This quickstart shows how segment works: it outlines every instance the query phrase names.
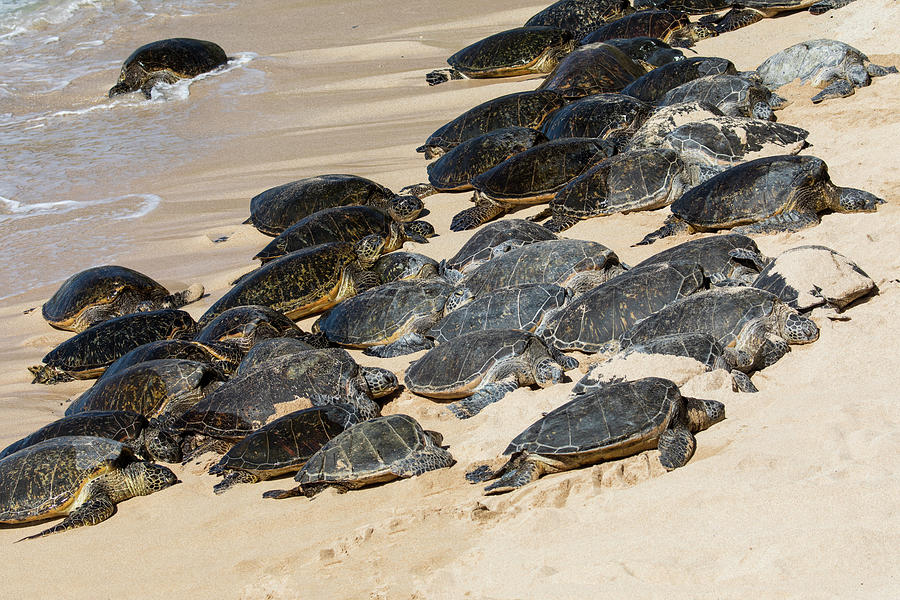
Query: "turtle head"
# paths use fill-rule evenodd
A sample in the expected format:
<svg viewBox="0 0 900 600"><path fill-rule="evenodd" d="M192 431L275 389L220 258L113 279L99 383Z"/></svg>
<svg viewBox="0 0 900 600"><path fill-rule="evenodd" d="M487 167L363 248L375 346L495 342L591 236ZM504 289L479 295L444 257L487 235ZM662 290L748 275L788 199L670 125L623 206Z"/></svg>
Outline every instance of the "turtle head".
<svg viewBox="0 0 900 600"><path fill-rule="evenodd" d="M182 459L182 452L180 442L172 437L170 434L161 429L157 423L151 421L150 426L143 431L143 443L146 455L155 460L170 463L179 463Z"/></svg>
<svg viewBox="0 0 900 600"><path fill-rule="evenodd" d="M374 234L364 237L355 244L354 248L359 261L362 267L367 269L374 265L378 258L380 257L385 245L385 241L383 237L379 235Z"/></svg>
<svg viewBox="0 0 900 600"><path fill-rule="evenodd" d="M407 222L411 221L417 217L424 209L424 205L421 199L412 195L399 195L390 200L390 211L392 216L398 221Z"/></svg>
<svg viewBox="0 0 900 600"><path fill-rule="evenodd" d="M444 305L443 314L446 315L458 308L470 302L474 298L474 294L470 289L463 287L452 292L448 297Z"/></svg>
<svg viewBox="0 0 900 600"><path fill-rule="evenodd" d="M839 207L835 209L844 212L872 212L876 211L879 204L885 204L884 200L870 193L860 189L844 187L838 189L839 195Z"/></svg>
<svg viewBox="0 0 900 600"><path fill-rule="evenodd" d="M702 431L719 422L725 419L725 406L723 403L713 400L700 399L687 397L683 397L685 402L687 415L688 426L693 433Z"/></svg>
<svg viewBox="0 0 900 600"><path fill-rule="evenodd" d="M434 237L436 234L434 227L426 221L422 220L418 220L403 224L403 230L406 237L411 240L418 243L427 243L427 238Z"/></svg>
<svg viewBox="0 0 900 600"><path fill-rule="evenodd" d="M819 330L816 324L810 319L792 311L785 314L781 328L781 336L790 344L804 344L813 342L817 340L819 336Z"/></svg>
<svg viewBox="0 0 900 600"><path fill-rule="evenodd" d="M137 461L127 465L124 469L128 481L127 485L135 496L142 495L148 495L179 483L178 479L174 472L167 467L149 462Z"/></svg>
<svg viewBox="0 0 900 600"><path fill-rule="evenodd" d="M563 377L563 370L558 363L551 358L544 358L538 362L535 368L535 380L538 385L543 388L559 383Z"/></svg>
<svg viewBox="0 0 900 600"><path fill-rule="evenodd" d="M362 375L365 380L370 393L373 398L381 398L390 394L397 390L400 386L397 376L392 372L386 369L375 367L361 367Z"/></svg>

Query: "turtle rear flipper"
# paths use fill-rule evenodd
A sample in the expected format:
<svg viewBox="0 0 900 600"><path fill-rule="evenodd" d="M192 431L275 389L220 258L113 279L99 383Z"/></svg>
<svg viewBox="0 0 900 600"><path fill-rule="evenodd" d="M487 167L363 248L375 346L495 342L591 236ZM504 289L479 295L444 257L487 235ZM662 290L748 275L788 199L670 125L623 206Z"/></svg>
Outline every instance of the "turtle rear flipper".
<svg viewBox="0 0 900 600"><path fill-rule="evenodd" d="M459 401L452 403L448 406L453 415L460 419L470 418L478 413L487 406L498 401L508 393L518 388L518 381L515 375L511 375L501 381L486 383L472 395Z"/></svg>
<svg viewBox="0 0 900 600"><path fill-rule="evenodd" d="M92 497L72 512L59 523L34 535L23 538L19 541L34 539L84 526L95 525L111 517L116 511L114 502L104 494Z"/></svg>
<svg viewBox="0 0 900 600"><path fill-rule="evenodd" d="M744 8L733 8L723 16L715 21L715 28L718 34L720 34L738 29L752 24L763 19L763 14L754 9Z"/></svg>
<svg viewBox="0 0 900 600"><path fill-rule="evenodd" d="M259 477L256 475L247 471L239 470L232 470L227 472L223 480L217 484L213 486L214 493L218 495L223 493L235 485L242 483L255 483L260 481Z"/></svg>
<svg viewBox="0 0 900 600"><path fill-rule="evenodd" d="M658 448L660 452L660 461L663 467L670 470L683 466L689 461L695 450L696 446L696 441L693 434L687 428L680 428L676 429L668 429L661 434L658 443Z"/></svg>
<svg viewBox="0 0 900 600"><path fill-rule="evenodd" d="M476 206L461 211L452 218L450 227L451 231L461 231L473 229L507 212L505 207L497 203L485 200L482 196L476 199Z"/></svg>
<svg viewBox="0 0 900 600"><path fill-rule="evenodd" d="M547 229L554 233L558 233L568 229L578 223L579 219L571 216L565 216L556 214L551 216L550 220L546 223L544 225Z"/></svg>
<svg viewBox="0 0 900 600"><path fill-rule="evenodd" d="M426 350L434 347L434 342L419 333L409 333L388 344L369 347L364 350L362 354L384 358L390 358L410 354L422 350Z"/></svg>
<svg viewBox="0 0 900 600"><path fill-rule="evenodd" d="M633 246L648 245L660 239L681 233L690 231L690 226L685 222L672 215L666 219L665 225L647 235L640 241Z"/></svg>

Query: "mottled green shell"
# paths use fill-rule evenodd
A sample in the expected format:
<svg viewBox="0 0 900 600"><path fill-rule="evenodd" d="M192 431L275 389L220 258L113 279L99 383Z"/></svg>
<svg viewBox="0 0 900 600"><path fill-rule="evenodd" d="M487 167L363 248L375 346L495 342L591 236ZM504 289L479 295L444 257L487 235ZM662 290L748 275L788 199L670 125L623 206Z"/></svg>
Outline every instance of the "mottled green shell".
<svg viewBox="0 0 900 600"><path fill-rule="evenodd" d="M285 337L277 337L263 340L253 346L243 359L235 372L235 376L242 375L269 361L306 351L316 349L311 345L299 339Z"/></svg>
<svg viewBox="0 0 900 600"><path fill-rule="evenodd" d="M150 43L138 48L125 60L117 83L109 92L109 97L139 90L155 72L164 71L180 78L190 78L215 69L225 64L229 60L223 49L213 42L188 38L171 38Z"/></svg>
<svg viewBox="0 0 900 600"><path fill-rule="evenodd" d="M195 338L196 341L208 344L225 343L239 347L245 352L251 348L260 340L291 335L298 335L302 333L299 327L289 318L280 312L266 306L254 305L240 305L226 310L210 321L202 328Z"/></svg>
<svg viewBox="0 0 900 600"><path fill-rule="evenodd" d="M116 411L92 411L64 417L44 426L25 437L11 444L0 452L1 459L22 449L50 439L66 436L90 436L106 438L121 442L137 439L149 423L145 417L133 411Z"/></svg>
<svg viewBox="0 0 900 600"><path fill-rule="evenodd" d="M712 105L721 110L725 115L734 116L753 117L753 107L760 103L768 104L772 96L771 91L761 84L751 81L740 76L723 74L724 75L709 75L692 80L669 90L657 102L657 106L669 106L675 104L695 101Z"/></svg>
<svg viewBox="0 0 900 600"><path fill-rule="evenodd" d="M608 138L615 135L627 135L638 128L653 110L652 106L635 98L619 94L596 94L573 102L553 114L543 125L542 130L549 139L586 137L597 138Z"/></svg>
<svg viewBox="0 0 900 600"><path fill-rule="evenodd" d="M603 23L610 22L633 12L631 5L627 0L559 0L531 17L524 25L529 26L541 25L562 28L573 32L575 39L579 39Z"/></svg>
<svg viewBox="0 0 900 600"><path fill-rule="evenodd" d="M666 135L664 146L679 152L687 161L716 166L729 166L743 161L748 154L755 153L759 157L761 152L783 154L796 154L804 145L809 132L799 127L754 118L721 116L684 124Z"/></svg>
<svg viewBox="0 0 900 600"><path fill-rule="evenodd" d="M643 67L617 48L607 44L594 44L576 50L563 59L556 68L542 82L537 90L553 90L568 99L577 98L600 93L618 92L646 72Z"/></svg>
<svg viewBox="0 0 900 600"><path fill-rule="evenodd" d="M504 250L540 241L557 240L557 236L541 225L524 219L504 219L483 225L468 239L454 256L447 260L446 267L462 271L466 271L492 258L495 249L503 245Z"/></svg>
<svg viewBox="0 0 900 600"><path fill-rule="evenodd" d="M668 91L685 83L704 76L724 74L737 75L738 73L733 63L727 59L715 57L693 57L664 65L648 72L624 88L621 93L637 98L646 102L655 102L664 96Z"/></svg>
<svg viewBox="0 0 900 600"><path fill-rule="evenodd" d="M655 10L637 11L595 29L578 42L582 45L591 44L617 38L648 37L656 38L666 42L672 39L673 35L690 24L690 20L685 14L673 11Z"/></svg>
<svg viewBox="0 0 900 600"><path fill-rule="evenodd" d="M161 340L142 345L130 351L117 360L104 371L99 380L106 379L127 368L149 360L172 359L178 359L208 363L224 375L229 376L234 372L244 355L242 351L230 345L220 344L209 344L202 342L177 339Z"/></svg>
<svg viewBox="0 0 900 600"><path fill-rule="evenodd" d="M678 11L693 15L702 15L720 11L731 7L733 2L730 0L636 0L634 4L636 9L640 10L645 9L653 9L673 11Z"/></svg>
<svg viewBox="0 0 900 600"><path fill-rule="evenodd" d="M746 264L736 262L732 256L733 251L747 251L760 256L759 248L752 239L744 235L732 233L727 233L688 241L658 253L635 265L634 269L650 264L668 262L692 262L700 264L707 276L720 274L728 278L732 278L737 268L747 268ZM754 271L759 272L759 267L753 267Z"/></svg>
<svg viewBox="0 0 900 600"><path fill-rule="evenodd" d="M447 59L448 64L470 78L478 78L512 76L548 72L556 65L557 60L554 56L564 55L570 51L574 45L574 39L571 31L545 26L531 26L511 29L494 34L462 49Z"/></svg>

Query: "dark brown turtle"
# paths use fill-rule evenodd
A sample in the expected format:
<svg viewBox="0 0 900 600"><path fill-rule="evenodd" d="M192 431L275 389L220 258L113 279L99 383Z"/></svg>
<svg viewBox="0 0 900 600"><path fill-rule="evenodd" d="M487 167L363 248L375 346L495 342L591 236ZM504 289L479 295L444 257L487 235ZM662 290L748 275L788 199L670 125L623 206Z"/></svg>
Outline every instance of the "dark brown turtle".
<svg viewBox="0 0 900 600"><path fill-rule="evenodd" d="M742 285L750 285L769 261L762 255L755 242L747 236L735 233L726 233L688 241L651 256L633 267L635 269L651 264L674 262L691 262L700 264L704 272L713 284L721 286Z"/></svg>
<svg viewBox="0 0 900 600"><path fill-rule="evenodd" d="M662 106L695 101L713 105L728 116L753 117L766 120L775 120L773 110L778 110L787 105L787 101L771 91L763 85L743 76L722 74L699 77L669 90L657 102L657 106Z"/></svg>
<svg viewBox="0 0 900 600"><path fill-rule="evenodd" d="M90 436L64 436L43 441L0 460L0 523L17 524L64 516L61 522L25 539L32 539L88 525L94 525L111 517L115 512L117 503L136 496L149 494L178 483L177 476L166 467L138 460L124 444L113 440Z"/></svg>
<svg viewBox="0 0 900 600"><path fill-rule="evenodd" d="M150 98L152 88L159 83L173 84L180 79L189 78L214 70L226 64L229 58L219 45L209 41L187 38L172 38L149 43L138 48L125 60L118 81L107 93L110 98L119 95L140 90L146 98Z"/></svg>
<svg viewBox="0 0 900 600"><path fill-rule="evenodd" d="M427 160L441 156L452 148L467 140L497 129L517 126L538 129L545 117L566 103L561 95L552 91L524 91L505 95L489 100L470 109L434 131L422 146L415 151L424 153Z"/></svg>
<svg viewBox="0 0 900 600"><path fill-rule="evenodd" d="M308 343L299 339L287 337L276 337L263 340L254 345L241 362L233 376L240 376L256 368L267 361L299 353L304 351L317 349Z"/></svg>
<svg viewBox="0 0 900 600"><path fill-rule="evenodd" d="M567 99L578 98L594 94L620 91L647 71L642 66L616 47L606 44L592 44L572 51L544 80L537 90L555 91Z"/></svg>
<svg viewBox="0 0 900 600"><path fill-rule="evenodd" d="M340 242L324 244L303 249L269 262L244 278L207 310L197 323L204 328L214 319L230 308L248 305L263 305L281 313L294 320L324 311L362 289L377 284L377 277L368 270L380 256L384 241L379 235L365 237L356 243Z"/></svg>
<svg viewBox="0 0 900 600"><path fill-rule="evenodd" d="M415 219L423 208L422 202L413 197L396 195L389 189L373 181L356 175L326 174L302 179L268 189L253 197L250 202L251 217L245 221L266 235L276 236L298 221L320 210L336 206L353 205L367 205L386 211L398 221L406 222Z"/></svg>
<svg viewBox="0 0 900 600"><path fill-rule="evenodd" d="M735 30L749 25L765 18L771 18L781 13L806 9L813 14L821 14L831 9L845 6L854 0L734 0L731 4L731 10L721 17L707 19L707 23L714 25L718 33L722 33Z"/></svg>
<svg viewBox="0 0 900 600"><path fill-rule="evenodd" d="M243 358L245 353L234 346L227 344L206 343L181 339L168 339L147 343L128 352L114 362L104 371L99 380L110 377L127 368L146 361L164 359L180 359L206 363L227 377L233 373Z"/></svg>
<svg viewBox="0 0 900 600"><path fill-rule="evenodd" d="M531 17L524 25L529 26L548 26L566 29L572 32L576 40L584 36L600 24L612 21L622 16L632 13L634 9L627 0L559 0Z"/></svg>
<svg viewBox="0 0 900 600"><path fill-rule="evenodd" d="M379 235L384 238L384 253L399 249L407 241L427 244L427 238L435 235L433 226L425 221L399 222L385 212L374 207L358 205L332 207L320 210L304 218L287 228L258 253L254 257L264 263L298 250L320 244L332 242L355 242L369 235Z"/></svg>
<svg viewBox="0 0 900 600"><path fill-rule="evenodd" d="M700 77L722 74L737 75L737 70L732 62L724 58L712 57L694 57L670 63L649 71L623 89L622 93L650 103L655 102L664 96L671 89Z"/></svg>
<svg viewBox="0 0 900 600"><path fill-rule="evenodd" d="M42 307L42 316L52 326L58 329L80 332L95 324L115 317L138 312L180 307L197 300L203 295L204 289L202 285L196 284L185 290L173 293L151 278L130 268L110 265L90 268L69 277Z"/></svg>
<svg viewBox="0 0 900 600"><path fill-rule="evenodd" d="M659 10L680 12L692 15L704 15L721 11L732 6L734 0L635 0L634 7L638 10Z"/></svg>
<svg viewBox="0 0 900 600"><path fill-rule="evenodd" d="M381 284L410 279L426 279L437 276L439 272L439 263L434 259L419 253L397 251L381 256L372 268L373 272L377 274Z"/></svg>
<svg viewBox="0 0 900 600"><path fill-rule="evenodd" d="M420 475L428 471L453 466L454 460L450 453L441 447L442 437L438 432L424 430L414 418L402 414L394 414L361 422L349 428L333 438L311 457L294 478L300 484L292 490L275 490L264 493L262 497L278 499L301 495L312 497L331 486L340 493L396 479Z"/></svg>
<svg viewBox="0 0 900 600"><path fill-rule="evenodd" d="M261 340L288 336L300 338L304 335L301 329L289 318L282 313L266 306L250 304L236 306L224 311L205 325L195 336L194 341L206 344L218 344L238 348L244 355Z"/></svg>
<svg viewBox="0 0 900 600"><path fill-rule="evenodd" d="M617 141L629 138L634 132L653 111L653 106L634 98L620 94L610 94L604 93L593 95L573 101L550 116L542 126L542 131L549 139L591 137Z"/></svg>
<svg viewBox="0 0 900 600"><path fill-rule="evenodd" d="M687 15L678 11L660 10L643 10L622 17L612 22L603 25L589 33L580 39L579 45L585 45L617 38L644 37L656 38L677 47L689 47L701 39L718 35L715 29L700 23L692 23Z"/></svg>
<svg viewBox="0 0 900 600"><path fill-rule="evenodd" d="M451 221L450 230L457 231L472 229L518 206L527 206L547 201L568 182L584 172L594 164L615 153L615 144L609 141L592 138L565 138L547 142L519 153L472 179L472 184L476 191L474 197L475 206L457 213Z"/></svg>
<svg viewBox="0 0 900 600"><path fill-rule="evenodd" d="M209 472L214 475L223 475L223 480L212 488L219 495L239 483L253 483L297 472L322 446L349 427L359 422L357 412L349 405L337 403L326 406L300 410L283 416L262 427L235 444Z"/></svg>
<svg viewBox="0 0 900 600"><path fill-rule="evenodd" d="M498 256L514 248L539 241L556 240L557 236L541 225L528 220L518 219L503 219L485 225L479 229L467 240L456 254L445 262L445 270L454 271L460 274L465 274L493 257Z"/></svg>
<svg viewBox="0 0 900 600"><path fill-rule="evenodd" d="M491 35L460 50L447 59L450 68L431 71L425 77L429 85L435 85L452 79L473 78L494 78L547 73L555 67L561 57L569 53L574 46L575 40L571 31L548 26L529 26L514 28Z"/></svg>
<svg viewBox="0 0 900 600"><path fill-rule="evenodd" d="M631 59L649 71L667 64L684 59L684 52L673 47L658 38L642 36L630 38L613 38L602 43L618 48Z"/></svg>
<svg viewBox="0 0 900 600"><path fill-rule="evenodd" d="M149 342L165 339L191 339L196 332L197 325L188 313L174 308L138 313L113 318L91 327L60 344L42 359L43 364L29 367L29 371L34 375L33 383L53 384L74 379L89 379L99 377L107 367L129 351Z"/></svg>
<svg viewBox="0 0 900 600"><path fill-rule="evenodd" d="M819 224L821 212L874 212L884 201L870 193L859 189L838 187L831 182L825 162L813 156L787 155L761 158L736 165L688 191L671 205L672 214L662 228L647 235L639 244L648 244L658 239L682 232L712 231L730 228L739 233L772 233L794 231Z"/></svg>

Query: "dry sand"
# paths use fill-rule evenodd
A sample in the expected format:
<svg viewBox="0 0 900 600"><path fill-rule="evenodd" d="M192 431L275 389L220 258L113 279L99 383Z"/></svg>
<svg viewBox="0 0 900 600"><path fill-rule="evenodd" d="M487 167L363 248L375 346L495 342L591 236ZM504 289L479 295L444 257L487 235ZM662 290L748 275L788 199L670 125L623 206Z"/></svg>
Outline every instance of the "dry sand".
<svg viewBox="0 0 900 600"><path fill-rule="evenodd" d="M262 500L261 492L286 486L290 480L237 487L219 498L211 492L215 479L194 466L176 469L184 483L154 495L124 502L112 519L98 526L13 545L37 527L1 529L3 597L116 598L512 598L664 597L724 598L899 597L900 413L897 409L900 276L897 229L900 222L899 75L879 79L852 97L811 105L812 88L794 83L781 90L793 103L777 115L780 121L809 129L810 153L825 159L836 184L865 188L887 199L877 214L827 215L819 226L795 234L758 237L758 245L770 256L800 244L824 243L854 260L877 282L881 293L847 310L848 321L819 320L821 337L753 377L760 394L735 395L721 376L688 381L686 391L726 402L728 419L699 435L697 453L686 467L664 474L653 451L621 462L550 476L504 497L485 497L462 477L472 463L496 457L517 432L566 399L571 383L540 391L521 389L466 422L451 418L441 405L403 393L384 412L406 412L441 433L458 463L449 469L342 496L328 491L315 499ZM166 199L166 208L146 218L146 234L121 263L153 274L170 287L201 281L212 294L188 309L197 317L249 266L249 258L269 240L242 222L251 196L271 186L318 173L347 172L368 176L395 189L425 179L425 161L413 151L438 126L485 99L536 87L538 80L456 81L429 89L423 75L465 44L523 22L543 5L496 2L487 10L481 2L410 3L392 1L349 3L245 2L223 13L195 17L192 30L170 31L162 19L122 41L122 57L140 40L186 35L216 40L229 50L254 50L270 91L230 123L218 122L213 115L193 115L186 136L204 136L203 127L235 128L235 140L173 168L167 179L141 183ZM862 0L818 17L804 12L771 19L696 45L697 54L728 57L741 69L752 69L770 54L800 41L827 36L851 43L882 64L900 64L900 8L894 0ZM1 307L0 447L61 415L67 400L87 387L87 382L32 387L26 368L67 336L43 323L38 307L55 290L46 287ZM565 234L603 242L631 264L686 238L670 238L647 248L629 246L663 223L667 210L583 221ZM447 232L451 216L467 204L467 195L442 194L425 201L440 236L416 249L438 258L450 256L470 234ZM86 100L99 99L116 75L75 82ZM192 94L215 94L215 86L194 85ZM408 358L386 363L401 374Z"/></svg>

